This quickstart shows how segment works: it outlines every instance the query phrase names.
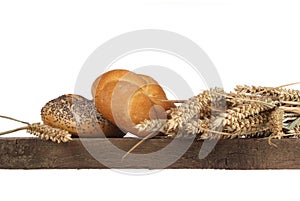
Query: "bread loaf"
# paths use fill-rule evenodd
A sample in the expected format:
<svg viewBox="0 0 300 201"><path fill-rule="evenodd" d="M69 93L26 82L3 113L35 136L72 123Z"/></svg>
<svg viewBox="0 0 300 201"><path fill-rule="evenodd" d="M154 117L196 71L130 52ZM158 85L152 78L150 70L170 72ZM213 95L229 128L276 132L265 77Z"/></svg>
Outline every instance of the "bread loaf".
<svg viewBox="0 0 300 201"><path fill-rule="evenodd" d="M41 113L41 117L44 124L57 128L63 129L69 131L73 135L77 136L92 137L123 137L125 134L119 130L116 126L112 124L101 115L94 106L93 101L86 99L82 96L71 94L67 94L50 101L42 108Z"/></svg>
<svg viewBox="0 0 300 201"><path fill-rule="evenodd" d="M106 118L123 130L130 132L142 137L148 133L139 133L135 127L136 124L140 123L146 119L161 119L166 118L166 110L175 107L174 103L163 101L167 99L166 94L160 85L152 78L148 76L139 74L125 70L113 70L100 75L94 82L92 88L92 94L94 98L94 103L99 112Z"/></svg>

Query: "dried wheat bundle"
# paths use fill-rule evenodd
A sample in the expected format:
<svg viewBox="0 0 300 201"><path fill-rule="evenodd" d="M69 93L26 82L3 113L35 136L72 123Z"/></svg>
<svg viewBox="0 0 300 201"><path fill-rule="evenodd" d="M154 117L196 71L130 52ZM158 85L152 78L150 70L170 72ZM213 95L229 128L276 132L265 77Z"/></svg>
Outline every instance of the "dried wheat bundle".
<svg viewBox="0 0 300 201"><path fill-rule="evenodd" d="M208 130L211 129L221 131L224 126L227 132L231 132L238 131L239 127L239 123L244 124L242 120L247 119L245 125L247 125L248 118L270 110L276 106L271 99L263 98L265 99L254 97L249 97L245 95L238 95L238 97L233 97L222 90L218 89L214 89L212 90L208 90L190 99L179 107L170 111L169 119L167 121L157 120L147 120L137 125L137 127L142 131L159 131L168 134L172 131L172 134L176 134L176 136L180 136L184 133L192 135L196 134L203 133L204 129ZM217 113L211 112L216 108L222 108L225 112ZM256 129L252 126L249 132L257 132L258 129ZM252 123L262 116L258 116L251 119ZM230 107L231 103L234 103L235 107ZM218 100L212 103L211 99ZM225 107L229 107L227 110L224 110ZM204 127L199 127L200 124ZM202 108L206 106L206 109ZM179 127L182 130L178 130ZM204 99L199 99L204 97Z"/></svg>
<svg viewBox="0 0 300 201"><path fill-rule="evenodd" d="M168 116L168 120L161 120L157 119L151 120L146 120L137 125L136 128L140 131L148 131L157 132L157 131L173 136L178 136L184 133L185 129L185 125L194 119L201 119L210 117L213 112L211 111L218 111L218 108L224 108L226 103L225 97L223 94L225 93L222 89L218 88L213 88L215 89L206 90L196 96L189 99L176 108L172 108L167 111Z"/></svg>
<svg viewBox="0 0 300 201"><path fill-rule="evenodd" d="M198 95L191 98L184 102L178 107L167 111L168 116L168 120L145 120L136 126L141 131L151 131L151 133L132 148L124 157L127 155L144 141L154 136L153 132L162 132L173 137L184 136L198 136L198 139L204 140L207 139L225 139L242 138L265 137L269 137L269 144L277 146L270 141L274 138L291 137L300 137L300 92L297 90L283 89L280 87L275 88L248 86L237 86L235 92L226 93L221 89L212 89L204 91Z"/></svg>
<svg viewBox="0 0 300 201"><path fill-rule="evenodd" d="M233 135L227 135L231 138L241 135L250 134L255 134L266 130L265 125L268 120L268 117L266 112L272 110L275 106L270 100L266 100L263 103L262 100L256 101L253 97L249 98L244 96L236 98L232 97L229 100L234 103L235 107L229 107L225 112L220 114L216 116L211 117L209 124L210 130L223 131L227 133L231 133ZM201 133L204 127L200 127L204 125L202 120L197 121L193 121L189 123L186 129L188 133L194 134ZM208 133L210 134L204 133L201 138L219 138L213 133ZM206 125L204 129L209 129ZM237 104L238 100L241 104ZM227 99L230 96L226 95Z"/></svg>
<svg viewBox="0 0 300 201"><path fill-rule="evenodd" d="M42 123L36 123L30 124L27 122L21 121L10 117L4 116L0 116L0 118L4 118L19 122L25 124L26 124L26 126L7 131L3 132L0 132L0 135L3 135L15 132L21 130L25 130L29 133L34 135L44 140L50 140L57 143L66 142L68 142L72 140L71 135L68 131L57 128L54 128L50 126L41 124Z"/></svg>
<svg viewBox="0 0 300 201"><path fill-rule="evenodd" d="M296 90L278 88L247 86L237 86L236 92L227 93L220 89L212 89L204 91L198 95L191 98L178 107L168 111L168 120L147 120L138 125L140 130L157 131L167 134L171 132L174 137L185 135L193 136L197 135L199 139L214 139L241 138L264 137L277 138L294 136L300 136L300 101L294 101L300 99L300 92Z"/></svg>

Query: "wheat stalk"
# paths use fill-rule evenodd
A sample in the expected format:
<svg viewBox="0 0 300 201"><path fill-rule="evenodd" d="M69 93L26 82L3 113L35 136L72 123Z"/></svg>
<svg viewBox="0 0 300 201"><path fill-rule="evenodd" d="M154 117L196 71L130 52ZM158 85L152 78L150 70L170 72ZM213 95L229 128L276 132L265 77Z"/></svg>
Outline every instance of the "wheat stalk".
<svg viewBox="0 0 300 201"><path fill-rule="evenodd" d="M198 139L229 139L241 137L243 138L262 137L269 137L269 143L274 145L270 139L293 136L300 136L300 107L294 107L300 105L300 92L297 90L283 89L284 85L276 88L250 86L236 86L236 92L226 93L221 89L212 89L204 91L182 103L182 105L167 111L168 116L168 120L146 120L135 126L141 131L147 131L151 133L132 148L129 153L156 132L162 132L166 134L171 133L174 138L183 134L192 135L198 135Z"/></svg>
<svg viewBox="0 0 300 201"><path fill-rule="evenodd" d="M237 85L235 89L236 92L240 93L259 94L263 96L271 97L275 99L277 99L281 101L295 101L299 102L300 100L300 91L298 90L293 89L275 88L271 87L253 86L241 85Z"/></svg>

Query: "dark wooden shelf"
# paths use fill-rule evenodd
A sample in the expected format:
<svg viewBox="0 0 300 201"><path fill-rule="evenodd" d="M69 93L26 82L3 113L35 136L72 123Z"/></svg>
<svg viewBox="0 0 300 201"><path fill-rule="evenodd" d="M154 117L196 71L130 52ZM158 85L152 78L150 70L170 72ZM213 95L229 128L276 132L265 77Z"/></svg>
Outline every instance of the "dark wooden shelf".
<svg viewBox="0 0 300 201"><path fill-rule="evenodd" d="M58 144L34 138L5 138L3 136L0 140L0 169L82 169L129 168L136 169L140 168L153 169L171 168L172 169L184 168L193 169L199 168L200 169L300 169L300 139L290 139L272 140L278 147L270 146L267 139L243 139L219 140L209 155L203 159L199 159L199 151L204 141L194 141L185 153L176 161L164 168L164 159L159 156L144 157L145 154L158 151L167 146L172 140L170 139L152 139L148 140L137 148L134 155L138 157L128 156L125 160L121 161L121 155L115 153L109 149L113 144L115 148L117 147L126 153L138 140L136 139L117 138L111 139L87 138L82 140L78 138L69 143L63 144ZM89 150L94 150L102 156L101 160L95 159L89 152L83 144L88 144ZM174 146L179 148L185 143L185 139L173 139ZM170 151L166 154L176 158L176 153Z"/></svg>

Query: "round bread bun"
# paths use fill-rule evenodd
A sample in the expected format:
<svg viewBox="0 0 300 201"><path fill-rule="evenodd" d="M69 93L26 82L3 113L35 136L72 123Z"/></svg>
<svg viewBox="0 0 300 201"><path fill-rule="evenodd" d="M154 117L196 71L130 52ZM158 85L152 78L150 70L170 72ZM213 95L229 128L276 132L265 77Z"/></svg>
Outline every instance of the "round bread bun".
<svg viewBox="0 0 300 201"><path fill-rule="evenodd" d="M81 96L73 94L66 94L48 102L41 110L41 117L44 124L57 128L63 129L69 131L72 135L86 137L123 137L125 134L114 125L107 120L98 112L93 103L93 101L87 99Z"/></svg>
<svg viewBox="0 0 300 201"><path fill-rule="evenodd" d="M160 85L152 78L148 76L139 74L126 70L112 70L101 75L95 80L92 86L92 94L94 99L94 103L99 112L107 119L126 132L130 132L138 136L143 137L148 134L145 132L138 132L138 130L134 127L146 119L165 119L167 116L166 111L175 106L174 103L163 101L167 99L166 94Z"/></svg>

